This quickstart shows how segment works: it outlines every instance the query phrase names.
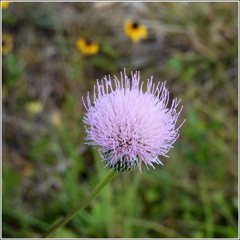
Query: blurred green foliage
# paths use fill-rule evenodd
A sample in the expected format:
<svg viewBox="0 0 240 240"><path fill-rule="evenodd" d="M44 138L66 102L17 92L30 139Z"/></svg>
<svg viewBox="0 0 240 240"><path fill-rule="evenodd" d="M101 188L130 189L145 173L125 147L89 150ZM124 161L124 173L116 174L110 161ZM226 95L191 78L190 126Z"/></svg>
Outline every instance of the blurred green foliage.
<svg viewBox="0 0 240 240"><path fill-rule="evenodd" d="M81 99L88 91L92 92L96 79L101 79L105 74L118 75L125 66L127 71L141 70L141 79L145 80L153 75L155 82L167 79L167 87L171 93L171 98L180 98L184 107L179 124L184 118L188 119L180 130L180 137L169 154L169 159L161 157L164 165L148 170L144 168L141 175L138 170L128 173L118 174L112 181L88 207L52 236L60 238L98 237L127 238L158 238L162 237L209 238L237 238L238 209L237 200L237 115L238 111L237 98L237 15L237 2L165 3L90 3L19 3L15 2L2 12L3 31L12 34L14 38L14 49L3 57L3 83L2 90L3 112L3 148L2 223L3 237L20 237L24 238L39 237L55 222L65 215L88 195L95 186L108 172L101 160L97 150L84 145L85 134L82 119L85 112ZM134 44L125 35L123 29L124 20L134 18L148 27L150 36L147 40ZM79 37L90 37L99 43L100 51L97 55L90 57L85 56L76 48L76 42ZM35 101L42 103L43 111L34 114L26 108L26 104Z"/></svg>

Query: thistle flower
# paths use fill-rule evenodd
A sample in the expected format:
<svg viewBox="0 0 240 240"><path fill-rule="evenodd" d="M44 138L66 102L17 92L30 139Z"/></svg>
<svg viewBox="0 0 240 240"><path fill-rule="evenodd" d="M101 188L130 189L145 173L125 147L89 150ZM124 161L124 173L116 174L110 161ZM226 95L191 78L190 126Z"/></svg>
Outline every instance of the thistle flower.
<svg viewBox="0 0 240 240"><path fill-rule="evenodd" d="M94 42L89 38L80 38L78 39L76 44L78 48L83 54L88 55L94 55L98 53L99 51L99 47L98 43Z"/></svg>
<svg viewBox="0 0 240 240"><path fill-rule="evenodd" d="M129 171L138 166L141 173L141 164L144 163L146 167L150 166L154 168L154 163L158 164L162 164L158 157L160 155L167 157L166 155L179 136L178 131L182 124L176 129L176 123L182 108L177 112L177 107L181 100L173 99L170 109L168 106L169 98L169 93L165 86L166 82L158 82L157 86L153 82L153 77L148 79L146 92L143 91L144 82L140 82L140 72L131 73L131 79L127 77L125 70L123 75L121 71L121 81L114 75L114 84L111 80L111 77L106 77L101 81L97 81L94 91L93 104L88 93L86 101L82 100L87 111L83 119L84 123L90 126L86 127L87 138L86 136L87 144L101 146L99 152L106 163L106 165L115 170L120 172Z"/></svg>
<svg viewBox="0 0 240 240"><path fill-rule="evenodd" d="M148 35L147 27L146 26L133 21L134 20L127 20L124 25L124 30L127 36L130 37L133 42L137 42L141 40L142 39L146 39Z"/></svg>
<svg viewBox="0 0 240 240"><path fill-rule="evenodd" d="M113 178L117 171L130 171L138 166L141 173L141 162L145 163L145 165L154 167L153 163L162 164L157 155L165 156L179 136L178 131L182 124L177 129L175 126L182 107L178 113L176 109L181 100L173 99L170 109L168 106L169 98L169 93L165 86L166 82L159 82L155 86L152 76L147 83L147 91L143 91L144 82L140 82L140 73L131 74L131 79L129 79L124 70L124 76L121 72L121 81L115 75L114 82L111 81L111 77L106 77L100 82L98 81L94 88L93 104L88 93L86 103L83 98L83 103L87 111L86 115L82 120L90 127L86 128L87 136L86 140L90 140L89 145L101 145L99 151L107 165L112 168L104 179L103 178L88 197L64 217L50 228L42 237L47 237L69 221L80 211L87 207L108 182Z"/></svg>

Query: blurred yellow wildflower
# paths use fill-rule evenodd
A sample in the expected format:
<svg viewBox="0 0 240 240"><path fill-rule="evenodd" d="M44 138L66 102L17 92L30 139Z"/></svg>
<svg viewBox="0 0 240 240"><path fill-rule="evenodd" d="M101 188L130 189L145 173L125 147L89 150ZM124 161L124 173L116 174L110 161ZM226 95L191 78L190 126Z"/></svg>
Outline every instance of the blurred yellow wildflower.
<svg viewBox="0 0 240 240"><path fill-rule="evenodd" d="M26 104L26 108L30 113L34 115L40 113L43 109L43 107L41 103L37 101L34 101Z"/></svg>
<svg viewBox="0 0 240 240"><path fill-rule="evenodd" d="M13 49L13 36L9 34L5 33L3 33L2 36L2 54L5 55L10 51Z"/></svg>
<svg viewBox="0 0 240 240"><path fill-rule="evenodd" d="M124 25L124 29L127 36L130 37L133 42L137 42L142 39L146 39L148 35L147 27L144 25L138 23L132 20L127 20Z"/></svg>
<svg viewBox="0 0 240 240"><path fill-rule="evenodd" d="M78 48L83 54L88 55L94 55L98 53L99 51L99 47L98 43L94 42L89 38L80 38L78 39L76 44Z"/></svg>
<svg viewBox="0 0 240 240"><path fill-rule="evenodd" d="M1 3L2 9L5 9L9 7L7 6L9 6L11 2L8 2L4 1L2 2Z"/></svg>
<svg viewBox="0 0 240 240"><path fill-rule="evenodd" d="M50 120L52 124L56 127L59 127L60 126L62 121L62 117L60 112L56 110L54 110L50 115Z"/></svg>

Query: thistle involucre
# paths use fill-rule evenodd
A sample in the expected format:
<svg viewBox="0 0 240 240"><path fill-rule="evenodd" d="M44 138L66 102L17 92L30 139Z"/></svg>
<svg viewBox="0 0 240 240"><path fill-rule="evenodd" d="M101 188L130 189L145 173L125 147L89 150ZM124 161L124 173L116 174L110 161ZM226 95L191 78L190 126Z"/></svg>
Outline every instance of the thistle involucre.
<svg viewBox="0 0 240 240"><path fill-rule="evenodd" d="M170 109L168 106L169 98L169 93L165 86L165 82L159 82L155 85L152 78L147 81L147 88L145 92L143 91L144 83L140 81L140 72L131 75L131 79L127 77L125 70L119 81L115 75L113 82L110 76L106 77L95 85L94 90L93 104L91 101L88 93L87 99L83 102L87 112L83 120L85 124L90 125L86 127L87 137L87 144L101 146L99 151L106 165L117 171L128 171L133 169L138 166L140 171L142 162L147 166L152 166L154 169L154 163L159 164L163 164L158 158L159 154L165 156L179 136L178 131L182 124L176 129L176 123L182 108L177 112L176 108L181 100L173 99Z"/></svg>

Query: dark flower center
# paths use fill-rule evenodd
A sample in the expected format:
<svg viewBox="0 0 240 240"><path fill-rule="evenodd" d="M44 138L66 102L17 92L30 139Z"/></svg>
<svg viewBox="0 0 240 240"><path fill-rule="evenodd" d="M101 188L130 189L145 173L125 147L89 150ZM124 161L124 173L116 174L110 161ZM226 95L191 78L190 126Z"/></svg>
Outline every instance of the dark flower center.
<svg viewBox="0 0 240 240"><path fill-rule="evenodd" d="M89 38L86 38L85 41L86 45L90 45L94 42Z"/></svg>
<svg viewBox="0 0 240 240"><path fill-rule="evenodd" d="M133 23L132 26L133 29L137 29L139 25L138 23Z"/></svg>

